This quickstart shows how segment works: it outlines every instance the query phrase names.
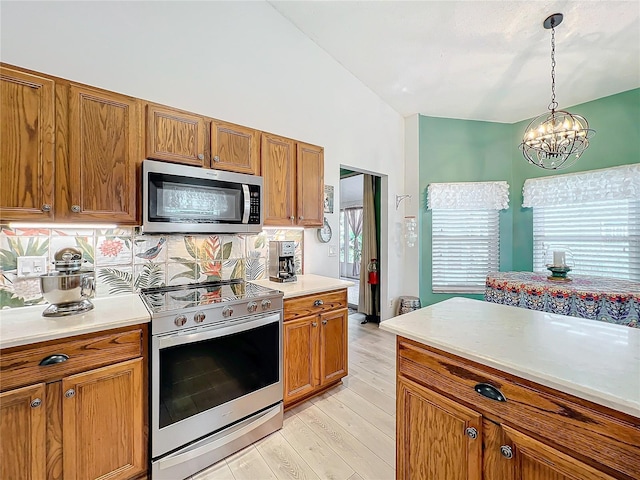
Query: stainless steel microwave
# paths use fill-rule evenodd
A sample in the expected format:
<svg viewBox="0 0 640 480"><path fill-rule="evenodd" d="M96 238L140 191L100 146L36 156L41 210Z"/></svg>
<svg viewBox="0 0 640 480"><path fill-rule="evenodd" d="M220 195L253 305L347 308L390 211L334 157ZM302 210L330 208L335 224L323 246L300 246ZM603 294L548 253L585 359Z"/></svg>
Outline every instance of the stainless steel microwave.
<svg viewBox="0 0 640 480"><path fill-rule="evenodd" d="M263 177L148 160L143 160L143 212L142 233L257 233L262 230L263 214L262 209Z"/></svg>

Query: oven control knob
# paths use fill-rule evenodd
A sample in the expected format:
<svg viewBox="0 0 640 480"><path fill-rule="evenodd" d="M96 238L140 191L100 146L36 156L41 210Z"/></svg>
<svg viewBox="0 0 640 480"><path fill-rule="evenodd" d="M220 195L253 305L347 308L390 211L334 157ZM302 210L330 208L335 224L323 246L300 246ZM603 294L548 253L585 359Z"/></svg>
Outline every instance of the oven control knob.
<svg viewBox="0 0 640 480"><path fill-rule="evenodd" d="M265 310L271 307L272 301L268 299L264 300L263 300L261 304L262 305L262 309Z"/></svg>
<svg viewBox="0 0 640 480"><path fill-rule="evenodd" d="M205 319L205 314L201 311L199 311L195 313L194 317L194 321L197 323L202 323Z"/></svg>
<svg viewBox="0 0 640 480"><path fill-rule="evenodd" d="M222 310L222 314L224 318L228 318L229 317L233 314L233 310L232 308L227 306Z"/></svg>
<svg viewBox="0 0 640 480"><path fill-rule="evenodd" d="M249 313L252 313L256 311L257 309L257 303L255 302L251 302L247 304L247 309Z"/></svg>
<svg viewBox="0 0 640 480"><path fill-rule="evenodd" d="M185 315L180 315L176 317L174 321L175 325L180 327L184 325L187 321L187 319Z"/></svg>

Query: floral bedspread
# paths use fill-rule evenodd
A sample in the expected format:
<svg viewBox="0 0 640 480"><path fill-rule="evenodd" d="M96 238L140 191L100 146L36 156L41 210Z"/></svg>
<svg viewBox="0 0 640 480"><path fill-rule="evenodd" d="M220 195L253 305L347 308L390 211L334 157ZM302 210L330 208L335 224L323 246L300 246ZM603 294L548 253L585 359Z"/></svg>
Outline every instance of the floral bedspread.
<svg viewBox="0 0 640 480"><path fill-rule="evenodd" d="M593 276L569 275L572 281L564 282L548 280L546 274L527 272L498 272L487 275L484 297L486 301L537 310L609 322L636 328L640 328L640 282Z"/></svg>

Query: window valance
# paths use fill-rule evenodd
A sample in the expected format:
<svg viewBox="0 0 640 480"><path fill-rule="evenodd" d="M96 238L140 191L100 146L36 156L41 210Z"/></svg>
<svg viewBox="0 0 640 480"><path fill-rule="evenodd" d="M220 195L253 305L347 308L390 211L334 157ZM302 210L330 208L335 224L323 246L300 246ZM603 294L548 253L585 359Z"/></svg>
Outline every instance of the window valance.
<svg viewBox="0 0 640 480"><path fill-rule="evenodd" d="M496 210L507 209L509 205L509 186L507 182L503 181L493 181L491 182L438 183L432 183L428 185L427 193L428 209L463 210Z"/></svg>
<svg viewBox="0 0 640 480"><path fill-rule="evenodd" d="M606 200L640 199L640 163L622 166L569 174L527 179L523 187L523 207L531 207L578 204Z"/></svg>

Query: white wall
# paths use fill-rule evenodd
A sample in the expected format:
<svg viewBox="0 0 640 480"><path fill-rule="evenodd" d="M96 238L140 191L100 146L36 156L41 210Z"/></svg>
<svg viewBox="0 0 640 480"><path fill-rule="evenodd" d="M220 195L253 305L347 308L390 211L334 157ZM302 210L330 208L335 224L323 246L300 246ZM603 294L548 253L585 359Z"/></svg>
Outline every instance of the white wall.
<svg viewBox="0 0 640 480"><path fill-rule="evenodd" d="M388 192L383 195L382 229L390 232L389 239L382 242L382 319L391 317L390 300L404 293L401 257L393 246L395 227L403 216L395 208L395 195L404 191L403 119L268 4L264 2L3 2L1 6L0 59L5 62L290 137L325 147L325 183L336 187L335 196L339 199L339 165L346 165L381 175ZM328 257L328 245L317 242L315 229L305 231L305 272L337 277L339 272L338 257ZM337 209L327 217L335 233L339 230ZM337 247L337 234L331 243Z"/></svg>

